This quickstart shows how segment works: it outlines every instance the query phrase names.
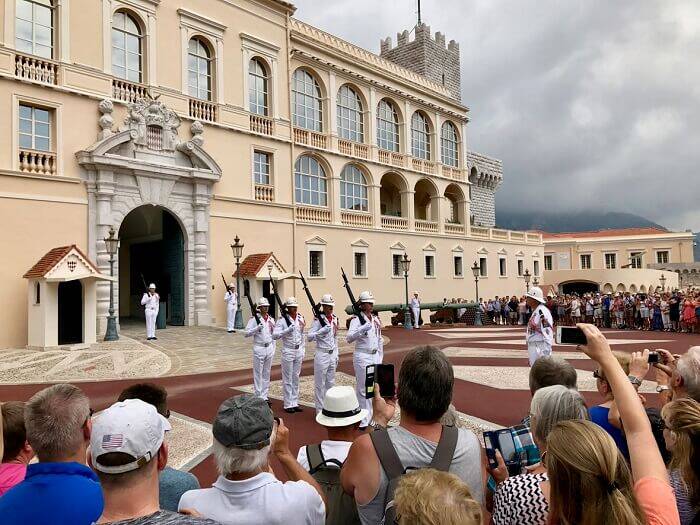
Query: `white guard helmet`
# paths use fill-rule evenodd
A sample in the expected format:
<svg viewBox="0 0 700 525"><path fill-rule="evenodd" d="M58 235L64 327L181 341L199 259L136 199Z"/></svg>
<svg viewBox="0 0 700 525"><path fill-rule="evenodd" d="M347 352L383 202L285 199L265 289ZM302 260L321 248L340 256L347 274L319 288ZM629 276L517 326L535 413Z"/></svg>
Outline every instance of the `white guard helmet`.
<svg viewBox="0 0 700 525"><path fill-rule="evenodd" d="M149 286L149 290L152 289L156 290L154 289L156 289L156 285L153 283L152 282Z"/></svg>
<svg viewBox="0 0 700 525"><path fill-rule="evenodd" d="M296 298L292 296L286 300L285 305L287 307L298 307L298 303Z"/></svg>
<svg viewBox="0 0 700 525"><path fill-rule="evenodd" d="M375 303L375 299L371 292L369 291L364 291L360 293L358 301L360 303L368 303L373 304Z"/></svg>
<svg viewBox="0 0 700 525"><path fill-rule="evenodd" d="M270 304L267 298L263 297L260 297L257 303L258 308L259 307L268 307L271 305Z"/></svg>
<svg viewBox="0 0 700 525"><path fill-rule="evenodd" d="M228 287L231 288L235 288L235 284L233 283L229 283Z"/></svg>
<svg viewBox="0 0 700 525"><path fill-rule="evenodd" d="M536 286L532 286L534 287L530 287L529 291L526 295L526 297L529 297L541 303L545 303L543 292L541 288Z"/></svg>
<svg viewBox="0 0 700 525"><path fill-rule="evenodd" d="M322 305L335 306L335 303L333 298L331 294L326 294L322 296L320 303Z"/></svg>

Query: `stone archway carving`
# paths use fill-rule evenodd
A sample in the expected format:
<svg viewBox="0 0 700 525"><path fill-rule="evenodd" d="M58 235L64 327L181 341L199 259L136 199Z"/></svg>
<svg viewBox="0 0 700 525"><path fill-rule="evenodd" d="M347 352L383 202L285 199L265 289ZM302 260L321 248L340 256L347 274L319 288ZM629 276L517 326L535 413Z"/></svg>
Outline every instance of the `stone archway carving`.
<svg viewBox="0 0 700 525"><path fill-rule="evenodd" d="M117 231L128 213L143 205L155 205L169 210L180 223L184 236L185 264L185 324L205 325L212 323L209 296L209 212L213 184L221 179L221 169L211 156L203 150L203 125L196 120L190 125L191 139L182 141L179 134L180 117L156 99L146 98L129 105L128 114L121 129L113 130L112 106L111 100L103 100L98 106L101 116L98 121L100 129L97 142L76 154L88 192L88 252L102 273L109 273L109 260L103 241L112 225ZM97 287L98 334L103 331L109 303L109 288L107 284ZM115 308L118 312L118 296L118 288L115 292ZM115 264L115 276L119 269Z"/></svg>

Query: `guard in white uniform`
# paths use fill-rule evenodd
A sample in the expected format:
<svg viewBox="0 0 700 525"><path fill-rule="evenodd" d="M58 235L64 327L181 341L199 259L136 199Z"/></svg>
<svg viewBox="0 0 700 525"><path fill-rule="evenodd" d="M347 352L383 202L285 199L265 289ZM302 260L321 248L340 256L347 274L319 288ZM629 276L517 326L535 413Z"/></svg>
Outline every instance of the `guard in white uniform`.
<svg viewBox="0 0 700 525"><path fill-rule="evenodd" d="M526 302L533 312L527 324L526 339L528 349L529 361L531 367L537 359L544 356L548 356L552 353L553 335L553 320L549 309L545 306L545 302L541 288L537 287L531 287L526 295Z"/></svg>
<svg viewBox="0 0 700 525"><path fill-rule="evenodd" d="M226 304L227 320L227 331L230 333L235 332L235 319L238 308L238 296L235 285L230 283L224 297L224 300Z"/></svg>
<svg viewBox="0 0 700 525"><path fill-rule="evenodd" d="M316 349L314 360L315 404L317 414L323 410L323 402L327 391L334 386L335 374L338 362L338 334L339 320L333 312L334 304L333 296L326 294L321 298L322 314L326 322L323 328L317 318L314 319L307 337L309 341L316 341Z"/></svg>
<svg viewBox="0 0 700 525"><path fill-rule="evenodd" d="M416 329L420 329L419 318L420 320L420 315L421 307L420 309L421 302L419 298L419 293L416 291L414 291L413 296L410 301L410 306L413 316L413 327Z"/></svg>
<svg viewBox="0 0 700 525"><path fill-rule="evenodd" d="M295 297L289 297L285 304L292 325L287 326L287 322L283 314L277 321L273 334L273 339L282 339L282 349L281 353L283 385L284 408L287 413L301 412L298 399L300 370L304 354L304 334L305 322L303 316L297 312L298 308L298 303Z"/></svg>
<svg viewBox="0 0 700 525"><path fill-rule="evenodd" d="M259 313L260 325L253 315L248 322L245 331L245 337L253 337L253 360L254 394L259 397L269 402L268 397L270 381L270 375L272 360L274 356L276 344L273 338L273 334L275 326L275 319L268 315L269 307L269 301L264 296L258 300L257 304Z"/></svg>
<svg viewBox="0 0 700 525"><path fill-rule="evenodd" d="M156 328L156 320L158 315L160 298L158 293L156 293L156 288L155 284L151 283L147 292L143 296L141 300L141 305L145 307L145 315L147 336L147 340L156 340L155 332Z"/></svg>
<svg viewBox="0 0 700 525"><path fill-rule="evenodd" d="M375 300L370 291L363 291L360 295L358 300L364 321L364 325L358 317L353 318L350 323L346 339L348 343L355 343L353 362L356 380L356 396L361 409L366 409L367 413L361 423L361 427L366 427L372 419L372 405L371 400L364 397L365 389L366 365L382 363L383 351L381 344L381 323L378 317L373 316L372 310Z"/></svg>

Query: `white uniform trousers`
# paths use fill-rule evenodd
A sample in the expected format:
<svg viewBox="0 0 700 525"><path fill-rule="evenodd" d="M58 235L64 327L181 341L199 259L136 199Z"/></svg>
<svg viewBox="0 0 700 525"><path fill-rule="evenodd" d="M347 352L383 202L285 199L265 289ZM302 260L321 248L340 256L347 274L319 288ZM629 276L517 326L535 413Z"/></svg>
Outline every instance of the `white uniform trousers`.
<svg viewBox="0 0 700 525"><path fill-rule="evenodd" d="M530 366L532 366L536 360L542 357L549 356L552 352L552 346L545 341L529 341L527 343L529 362Z"/></svg>
<svg viewBox="0 0 700 525"><path fill-rule="evenodd" d="M253 347L253 367L254 389L254 395L268 401L270 381L270 374L272 361L274 354L274 347L272 343L267 347Z"/></svg>
<svg viewBox="0 0 700 525"><path fill-rule="evenodd" d="M356 380L356 395L360 408L368 411L366 416L361 422L362 427L367 426L372 418L372 400L365 398L365 390L366 366L377 363L377 354L369 354L356 351L353 356L353 363Z"/></svg>
<svg viewBox="0 0 700 525"><path fill-rule="evenodd" d="M235 330L235 320L237 309L235 306L231 307L227 305L227 331L231 331Z"/></svg>
<svg viewBox="0 0 700 525"><path fill-rule="evenodd" d="M296 349L282 348L281 358L283 385L284 408L293 408L299 406L299 382L301 366L304 354L302 349Z"/></svg>
<svg viewBox="0 0 700 525"><path fill-rule="evenodd" d="M156 323L158 312L157 310L147 308L145 311L146 328L147 334L147 338L151 338L155 337Z"/></svg>
<svg viewBox="0 0 700 525"><path fill-rule="evenodd" d="M419 326L420 310L421 312L420 308L412 308L413 318L413 326L414 328L418 328Z"/></svg>
<svg viewBox="0 0 700 525"><path fill-rule="evenodd" d="M315 407L318 414L323 408L323 402L327 391L334 386L335 375L338 362L338 354L334 349L333 353L317 350L314 357L314 371L315 393Z"/></svg>

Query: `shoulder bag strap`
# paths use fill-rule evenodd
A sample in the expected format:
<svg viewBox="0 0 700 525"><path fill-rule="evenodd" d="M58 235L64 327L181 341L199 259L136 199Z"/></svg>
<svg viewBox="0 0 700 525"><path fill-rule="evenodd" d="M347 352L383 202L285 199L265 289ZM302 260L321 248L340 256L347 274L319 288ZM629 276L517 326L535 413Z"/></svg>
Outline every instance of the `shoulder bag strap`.
<svg viewBox="0 0 700 525"><path fill-rule="evenodd" d="M454 426L443 426L441 436L436 449L435 453L429 467L442 471L448 471L452 462L456 448L458 437L458 429Z"/></svg>
<svg viewBox="0 0 700 525"><path fill-rule="evenodd" d="M324 462L324 460L321 448L321 444L311 444L307 446L306 451L307 455L307 459L309 463L309 471L313 472L321 466Z"/></svg>
<svg viewBox="0 0 700 525"><path fill-rule="evenodd" d="M404 468L389 437L386 429L378 429L370 433L370 438L382 466L389 480L400 477L404 472Z"/></svg>

